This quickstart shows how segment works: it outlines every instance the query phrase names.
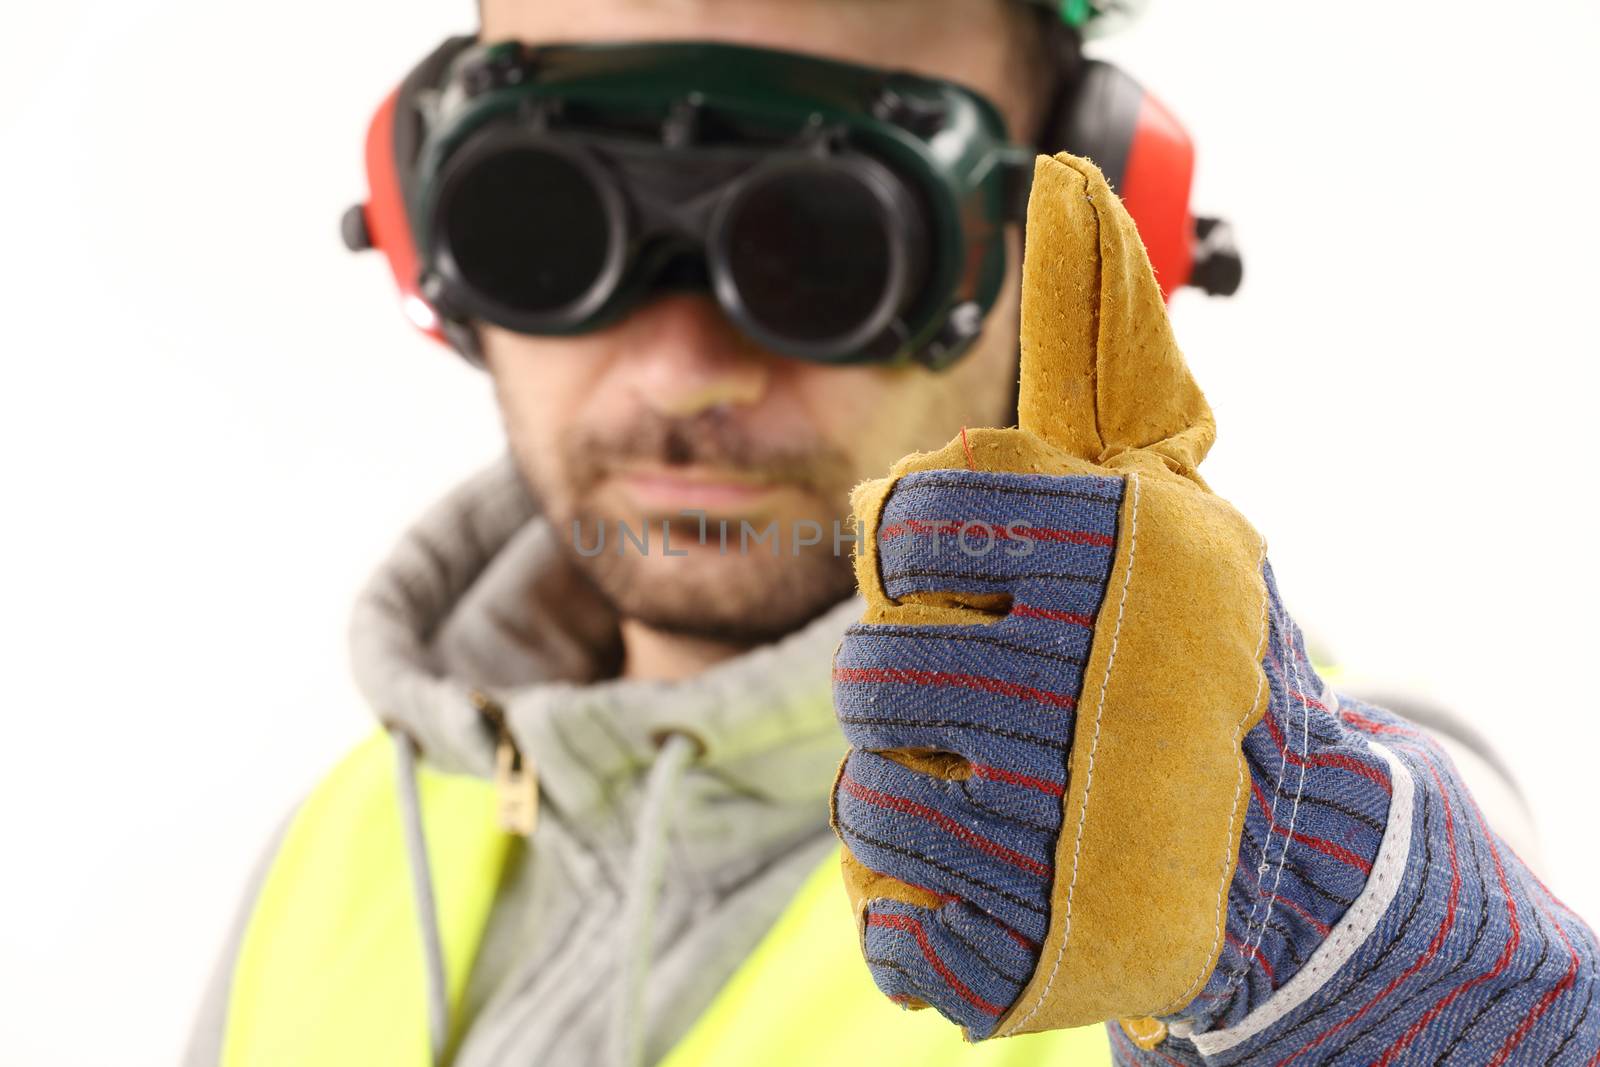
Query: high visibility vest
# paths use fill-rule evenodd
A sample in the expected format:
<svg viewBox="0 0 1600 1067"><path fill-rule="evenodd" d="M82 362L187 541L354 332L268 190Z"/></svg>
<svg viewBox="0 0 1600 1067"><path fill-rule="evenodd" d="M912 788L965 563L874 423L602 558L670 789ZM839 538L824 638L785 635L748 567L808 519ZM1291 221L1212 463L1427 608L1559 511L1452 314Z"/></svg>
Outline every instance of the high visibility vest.
<svg viewBox="0 0 1600 1067"><path fill-rule="evenodd" d="M260 888L234 964L222 1049L222 1067L348 1067L352 1064L429 1067L426 980L388 739L380 733L355 749L309 796L288 827ZM1053 1067L1100 1067L1112 1061L1103 1027L1025 1035L969 1046L954 1026L930 1011L904 1011L879 993L863 963L834 852L804 883L767 934L664 1062L667 1067L743 1067L754 1062L775 1067L857 1062L962 1067L1047 1064ZM451 1004L458 1005L489 914L510 841L495 822L493 786L477 778L445 775L419 767L419 787Z"/></svg>

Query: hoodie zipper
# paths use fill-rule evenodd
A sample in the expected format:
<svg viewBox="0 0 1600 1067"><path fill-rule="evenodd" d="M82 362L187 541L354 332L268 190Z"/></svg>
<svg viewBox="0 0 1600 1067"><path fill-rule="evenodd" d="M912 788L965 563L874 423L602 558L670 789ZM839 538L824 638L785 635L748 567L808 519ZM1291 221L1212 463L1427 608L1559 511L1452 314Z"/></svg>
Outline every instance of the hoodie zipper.
<svg viewBox="0 0 1600 1067"><path fill-rule="evenodd" d="M509 728L503 707L481 691L472 690L469 695L475 707L490 725L495 735L496 747L494 784L497 801L497 816L499 824L507 832L527 837L531 836L536 825L538 813L538 786L536 769L532 758L520 749Z"/></svg>

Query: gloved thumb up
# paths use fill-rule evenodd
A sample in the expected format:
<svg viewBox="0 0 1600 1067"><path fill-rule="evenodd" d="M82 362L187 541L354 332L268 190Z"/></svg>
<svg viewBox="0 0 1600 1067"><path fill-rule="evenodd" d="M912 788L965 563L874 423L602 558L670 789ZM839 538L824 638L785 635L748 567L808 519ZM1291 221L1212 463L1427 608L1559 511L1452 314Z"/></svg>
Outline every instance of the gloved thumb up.
<svg viewBox="0 0 1600 1067"><path fill-rule="evenodd" d="M1214 436L1213 418L1172 337L1159 290L1131 218L1091 162L1065 155L1038 159L1030 201L1023 280L1019 428L969 430L941 450L904 457L885 478L860 485L852 499L861 535L855 569L868 609L834 657L835 708L852 749L841 765L832 800L833 825L844 843L844 872L868 964L882 990L910 1006L933 1005L976 1039L1174 1012L1194 998L1217 963L1250 782L1239 741L1266 708L1261 660L1268 619L1262 539L1195 474Z"/></svg>

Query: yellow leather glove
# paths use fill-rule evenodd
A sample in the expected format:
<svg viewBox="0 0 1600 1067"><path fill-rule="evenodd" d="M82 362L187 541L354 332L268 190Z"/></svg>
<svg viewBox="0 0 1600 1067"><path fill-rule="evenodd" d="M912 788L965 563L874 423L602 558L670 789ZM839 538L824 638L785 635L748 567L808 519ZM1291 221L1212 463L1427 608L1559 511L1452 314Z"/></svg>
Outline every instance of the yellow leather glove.
<svg viewBox="0 0 1600 1067"><path fill-rule="evenodd" d="M1173 1012L1192 1000L1213 972L1224 944L1227 898L1251 787L1240 738L1261 719L1268 695L1262 667L1269 613L1262 538L1194 472L1214 438L1213 418L1173 339L1160 294L1132 220L1092 163L1065 155L1038 159L1029 209L1022 298L1020 428L970 430L937 452L913 454L855 492L858 584L869 606L834 658L835 707L853 748L836 779L832 821L845 845L844 875L875 978L888 994L914 1007L931 1002L975 1039Z"/></svg>

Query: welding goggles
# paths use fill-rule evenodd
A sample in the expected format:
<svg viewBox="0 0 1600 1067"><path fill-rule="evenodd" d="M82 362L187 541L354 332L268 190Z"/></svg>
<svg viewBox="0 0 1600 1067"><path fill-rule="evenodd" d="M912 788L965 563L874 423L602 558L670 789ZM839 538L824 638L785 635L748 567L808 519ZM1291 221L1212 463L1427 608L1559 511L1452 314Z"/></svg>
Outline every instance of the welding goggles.
<svg viewBox="0 0 1600 1067"><path fill-rule="evenodd" d="M346 215L345 238L352 248L378 247L388 256L414 322L474 356L475 324L485 322L524 334L558 336L597 331L664 291L695 290L711 294L731 322L757 344L786 356L829 364L917 362L938 369L960 356L976 337L1006 275L1006 224L1022 220L1035 150L1010 139L999 111L981 95L951 82L780 51L714 43L642 43L533 46L455 38L427 58L385 102L368 133L369 200ZM1186 171L1182 209L1188 227Z"/></svg>

